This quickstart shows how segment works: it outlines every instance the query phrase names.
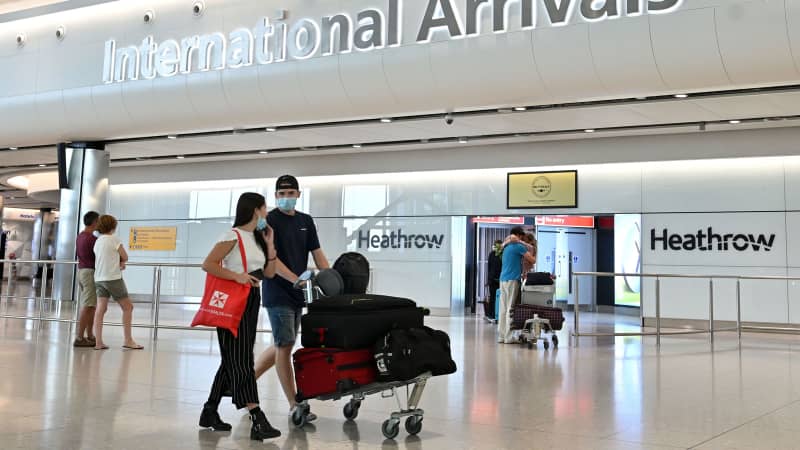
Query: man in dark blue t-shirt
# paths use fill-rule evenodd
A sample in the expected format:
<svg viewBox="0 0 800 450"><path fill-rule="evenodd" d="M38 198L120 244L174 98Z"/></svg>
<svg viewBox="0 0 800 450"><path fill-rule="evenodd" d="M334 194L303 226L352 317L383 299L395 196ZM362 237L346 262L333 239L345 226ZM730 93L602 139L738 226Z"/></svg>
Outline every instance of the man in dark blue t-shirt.
<svg viewBox="0 0 800 450"><path fill-rule="evenodd" d="M309 253L313 256L316 267L320 270L330 268L327 258L321 248L315 224L312 217L296 210L296 203L301 194L297 179L290 175L283 175L276 181L276 196L277 207L268 214L267 221L273 231L275 246L277 253L277 275L272 279L265 279L262 285L262 293L263 305L267 310L272 330L274 345L262 353L256 362L255 372L257 379L274 365L285 394L290 405L290 415L294 412L296 405L296 390L291 358L291 354L299 332L300 320L305 302L303 291L294 288L293 284L307 268ZM316 416L309 414L308 421L314 420Z"/></svg>

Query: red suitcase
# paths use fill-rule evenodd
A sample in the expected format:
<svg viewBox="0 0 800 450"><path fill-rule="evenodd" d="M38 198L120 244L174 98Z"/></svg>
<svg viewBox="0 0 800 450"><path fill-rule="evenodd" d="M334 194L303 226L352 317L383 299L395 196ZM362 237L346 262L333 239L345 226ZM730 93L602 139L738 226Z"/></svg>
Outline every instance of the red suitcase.
<svg viewBox="0 0 800 450"><path fill-rule="evenodd" d="M563 312L560 308L556 308L544 306L530 305L521 304L514 306L512 318L512 329L523 329L526 320L531 319L536 315L543 319L548 319L553 330L561 330L563 327L564 319Z"/></svg>
<svg viewBox="0 0 800 450"><path fill-rule="evenodd" d="M301 401L325 395L333 395L375 382L377 378L377 369L372 349L358 350L345 350L324 348L320 349L312 348L304 348L296 351L293 356L296 382L297 386L297 400Z"/></svg>

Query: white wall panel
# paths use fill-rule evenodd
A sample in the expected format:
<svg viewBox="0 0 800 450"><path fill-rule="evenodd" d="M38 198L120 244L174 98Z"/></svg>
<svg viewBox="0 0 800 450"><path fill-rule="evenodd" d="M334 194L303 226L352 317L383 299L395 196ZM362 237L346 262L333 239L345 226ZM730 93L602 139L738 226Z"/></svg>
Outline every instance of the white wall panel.
<svg viewBox="0 0 800 450"><path fill-rule="evenodd" d="M715 30L714 9L686 9L672 14L649 17L652 40L652 47L659 73L670 88L678 90L692 90L717 86L731 85L720 55ZM680 30L681 39L676 39L675 30Z"/></svg>
<svg viewBox="0 0 800 450"><path fill-rule="evenodd" d="M441 103L437 102L436 82L432 72L429 46L405 46L383 50L383 67L391 90L401 109L417 108L422 111L434 109L441 109Z"/></svg>
<svg viewBox="0 0 800 450"><path fill-rule="evenodd" d="M800 157L796 156L784 157L785 183L786 209L789 211L800 211Z"/></svg>
<svg viewBox="0 0 800 450"><path fill-rule="evenodd" d="M314 58L298 63L302 66L298 71L299 83L308 103L312 106L317 116L328 117L334 120L340 116L352 117L353 109L345 92L339 73L339 58L331 56Z"/></svg>
<svg viewBox="0 0 800 450"><path fill-rule="evenodd" d="M603 97L607 93L595 70L591 51L588 25L581 24L564 27L536 29L532 34L534 53L537 66L544 83L553 97L568 99L587 99Z"/></svg>
<svg viewBox="0 0 800 450"><path fill-rule="evenodd" d="M525 31L505 34L493 34L467 39L430 44L431 65L439 93L449 106L454 106L468 101L470 106L519 104L526 105L545 101L549 96L538 74L533 55L531 32ZM470 77L459 76L469 72Z"/></svg>
<svg viewBox="0 0 800 450"><path fill-rule="evenodd" d="M784 82L796 82L800 76L795 67L788 39L785 4L783 1L751 1L747 2L732 2L725 6L720 6L715 9L715 19L720 50L726 70L732 81L740 85L751 85L769 80L773 84Z"/></svg>
<svg viewBox="0 0 800 450"><path fill-rule="evenodd" d="M667 15L617 19L588 25L575 18L569 27L548 27L539 3L538 30L519 31L519 6L514 2L510 10L510 32L502 36L490 33L490 13L482 15L483 37L451 41L442 30L434 33L431 44L416 44L415 40L426 2L404 2L403 46L354 55L261 66L256 70L229 70L224 79L207 74L193 74L186 80L195 114L187 121L185 107L160 108L165 91L175 86L170 79L156 78L152 90L126 86L125 109L118 106L123 102L102 97L103 43L113 37L120 46L139 45L145 36L152 34L157 42L213 32L229 32L238 27L254 27L257 19L287 6L279 1L209 0L204 15L195 18L185 1L174 0L154 2L114 2L0 25L0 71L14 75L0 79L0 97L36 92L45 98L37 103L48 104L48 92L91 87L96 104L94 134L97 138L153 134L169 128L177 132L251 124L260 107L266 113L252 126L347 119L381 115L401 115L525 103L557 103L619 97L668 94L677 90L711 90L794 82L799 78L792 49L800 43L798 1L753 1L745 0L684 2L679 11ZM344 1L328 2L295 2L289 12L288 21L348 11L352 16L362 8L377 6L372 0ZM39 145L75 138L70 129L63 132L57 127L4 127L0 139ZM29 42L21 49L15 45L16 32L27 32ZM146 25L141 17L148 7L156 11L156 20ZM62 42L54 38L55 27L64 24L68 34ZM53 121L68 122L64 109L52 111ZM70 103L79 103L75 96L89 91L71 90ZM1 109L0 116L16 115L16 110ZM463 23L466 9L459 2L459 11ZM254 87L256 80L261 87L261 102ZM0 105L16 105L21 102L11 100Z"/></svg>
<svg viewBox="0 0 800 450"><path fill-rule="evenodd" d="M356 52L339 56L339 72L343 87L350 104L358 111L370 116L380 115L388 109L396 108L396 100L388 83L382 65L382 55L376 52L364 53Z"/></svg>
<svg viewBox="0 0 800 450"><path fill-rule="evenodd" d="M92 100L91 87L84 87L82 88L76 88L63 91L63 96L65 115L64 125L71 135L80 140L94 140L99 138L97 131L94 127L98 120Z"/></svg>
<svg viewBox="0 0 800 450"><path fill-rule="evenodd" d="M752 280L743 280L741 286L742 320L746 322L761 322L783 324L789 321L789 310L787 285L786 281ZM661 304L662 318L702 320L709 320L709 279L673 279L663 278L661 282ZM644 264L642 272L649 273L712 275L786 276L786 269L765 269L715 266L711 267L685 266L661 266ZM736 321L736 284L734 280L718 279L714 281L714 314L716 320ZM649 318L655 317L655 279L648 279L643 282L642 302L644 315Z"/></svg>
<svg viewBox="0 0 800 450"><path fill-rule="evenodd" d="M625 97L634 97L656 91L664 91L666 87L657 68L651 43L649 16L640 16L619 20L612 20L589 25L589 34L594 66L603 85L611 95Z"/></svg>
<svg viewBox="0 0 800 450"><path fill-rule="evenodd" d="M263 124L265 113L271 109L263 98L258 78L258 67L254 66L231 71L225 71L222 75L222 80L226 101L236 113L232 117L234 127L241 128L254 127Z"/></svg>
<svg viewBox="0 0 800 450"><path fill-rule="evenodd" d="M267 107L264 112L264 118L268 126L277 123L289 122L303 118L309 119L312 106L303 94L298 72L300 68L297 62L286 62L275 65L260 66L258 70L259 84L261 88L262 95L265 100Z"/></svg>
<svg viewBox="0 0 800 450"><path fill-rule="evenodd" d="M743 164L741 160L706 160L698 162L671 162L651 163L644 165L643 212L762 211L784 210L784 185L782 160L775 158L766 158Z"/></svg>

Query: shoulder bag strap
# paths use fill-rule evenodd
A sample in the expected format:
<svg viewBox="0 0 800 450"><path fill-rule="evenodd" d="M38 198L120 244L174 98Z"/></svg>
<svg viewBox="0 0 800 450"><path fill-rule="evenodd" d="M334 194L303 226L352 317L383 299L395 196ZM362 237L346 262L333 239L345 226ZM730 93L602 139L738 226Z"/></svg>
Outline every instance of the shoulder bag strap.
<svg viewBox="0 0 800 450"><path fill-rule="evenodd" d="M233 230L236 234L241 257L245 273L249 273L248 268L245 249L244 247L242 238L238 230L234 228Z"/></svg>

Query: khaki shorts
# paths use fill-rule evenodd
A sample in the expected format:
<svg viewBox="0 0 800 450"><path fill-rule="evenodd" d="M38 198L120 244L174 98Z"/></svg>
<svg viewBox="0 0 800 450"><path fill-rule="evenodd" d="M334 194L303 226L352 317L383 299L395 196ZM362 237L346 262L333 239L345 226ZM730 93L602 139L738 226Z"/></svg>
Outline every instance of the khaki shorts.
<svg viewBox="0 0 800 450"><path fill-rule="evenodd" d="M97 298L112 298L116 301L127 299L129 296L124 280L120 279L119 280L107 281L95 281L96 289Z"/></svg>
<svg viewBox="0 0 800 450"><path fill-rule="evenodd" d="M96 287L95 286L94 277L95 269L79 269L78 274L78 278L80 289L80 298L84 307L95 307L97 303Z"/></svg>

